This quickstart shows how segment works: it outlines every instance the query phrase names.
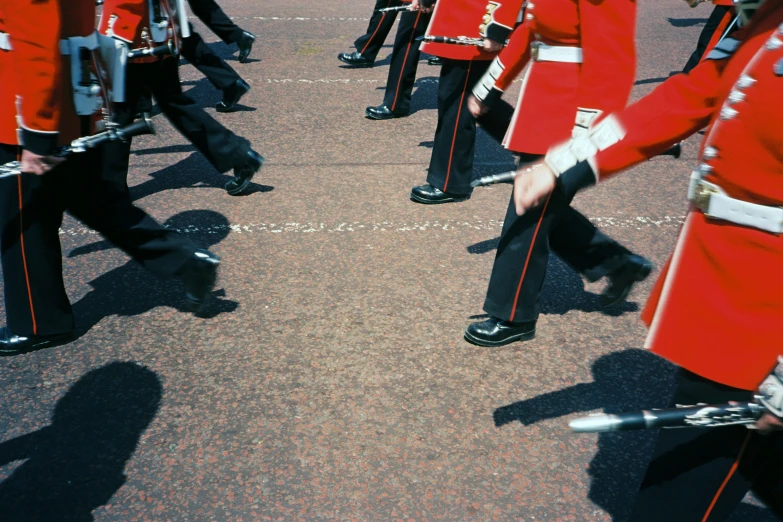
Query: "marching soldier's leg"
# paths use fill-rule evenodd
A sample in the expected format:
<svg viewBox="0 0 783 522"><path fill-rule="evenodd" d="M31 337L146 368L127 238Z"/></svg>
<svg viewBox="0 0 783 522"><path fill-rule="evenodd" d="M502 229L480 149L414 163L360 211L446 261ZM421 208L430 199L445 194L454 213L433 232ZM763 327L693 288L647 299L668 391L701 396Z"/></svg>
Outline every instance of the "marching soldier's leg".
<svg viewBox="0 0 783 522"><path fill-rule="evenodd" d="M469 61L444 59L440 75L438 95L438 120L427 180L428 184L414 188L411 193L411 200L427 204L444 203L464 200L470 197L476 132L476 122L467 107L467 101L471 89L489 67L490 61Z"/></svg>
<svg viewBox="0 0 783 522"><path fill-rule="evenodd" d="M630 292L634 284L643 280L651 273L652 263L640 256L634 254L617 242L600 231L582 214L569 206L564 208L549 234L550 247L564 261L589 280L596 281L606 276L610 281L600 299L601 306L607 307L623 302Z"/></svg>
<svg viewBox="0 0 783 522"><path fill-rule="evenodd" d="M219 172L224 173L233 169L235 178L226 185L227 192L232 195L238 195L248 187L253 176L260 168L264 158L251 149L250 142L234 134L210 116L190 98L182 92L178 72L178 64L176 59L165 59L158 62L144 65L155 67L147 72L153 93L162 111L171 122L210 162Z"/></svg>
<svg viewBox="0 0 783 522"><path fill-rule="evenodd" d="M660 429L654 451L629 518L629 522L659 522L665 520L683 522L714 522L725 520L742 500L749 488L758 468L771 464L770 458L776 459L775 451L769 451L770 443L780 447L780 433L765 438L743 426L729 426L713 429ZM680 369L677 378L677 385L670 406L679 404L720 403L751 400L752 392L725 386ZM779 467L771 466L775 473L779 475Z"/></svg>
<svg viewBox="0 0 783 522"><path fill-rule="evenodd" d="M502 143L513 117L514 107L502 99L498 99L494 104L491 110L478 118L477 122L482 128L488 134L499 143Z"/></svg>
<svg viewBox="0 0 783 522"><path fill-rule="evenodd" d="M395 40L383 103L381 106L366 108L366 116L371 119L382 120L408 115L410 109L410 103L420 55L421 42L416 39L424 35L431 15L418 11L402 13Z"/></svg>
<svg viewBox="0 0 783 522"><path fill-rule="evenodd" d="M209 48L198 33L191 31L191 36L183 39L180 51L182 56L202 73L215 87L223 92L223 100L216 105L216 111L221 112L229 112L233 110L241 97L250 90L250 86L237 74L235 70Z"/></svg>
<svg viewBox="0 0 783 522"><path fill-rule="evenodd" d="M378 53L382 47L394 23L397 13L391 12L379 13L378 9L398 6L403 4L400 0L376 0L375 7L368 26L366 33L358 38L354 44L357 52L349 53L340 53L337 58L347 64L356 67L371 67L376 59Z"/></svg>
<svg viewBox="0 0 783 522"><path fill-rule="evenodd" d="M567 204L563 195L559 190L555 190L542 206L517 217L512 194L507 211L483 309L491 316L489 320L472 324L465 330L465 338L472 343L484 346L500 346L515 341L532 339L535 335L535 327L539 312L538 301L545 277L550 253L548 234L559 214Z"/></svg>
<svg viewBox="0 0 783 522"><path fill-rule="evenodd" d="M58 191L48 189L47 182L60 173L58 168L45 176L26 174L0 179L0 245L3 273L6 316L6 326L0 333L0 352L13 353L47 345L70 338L74 328L74 319L62 278L62 256L59 239L59 232L63 209L58 197ZM10 145L0 145L0 164L15 160L17 147Z"/></svg>
<svg viewBox="0 0 783 522"><path fill-rule="evenodd" d="M215 282L219 258L207 251L199 248L187 238L160 225L145 212L132 204L126 194L116 190L113 184L105 182L101 173L101 154L107 151L94 150L69 160L72 171L71 181L67 189L67 210L75 217L104 236L151 272L162 278L181 277L185 283L189 304L196 310L201 307Z"/></svg>
<svg viewBox="0 0 783 522"><path fill-rule="evenodd" d="M227 44L237 43L240 51L238 59L242 63L246 62L252 48L253 43L255 39L254 35L242 29L232 22L230 18L224 13L214 0L189 0L189 4L193 12L207 27Z"/></svg>

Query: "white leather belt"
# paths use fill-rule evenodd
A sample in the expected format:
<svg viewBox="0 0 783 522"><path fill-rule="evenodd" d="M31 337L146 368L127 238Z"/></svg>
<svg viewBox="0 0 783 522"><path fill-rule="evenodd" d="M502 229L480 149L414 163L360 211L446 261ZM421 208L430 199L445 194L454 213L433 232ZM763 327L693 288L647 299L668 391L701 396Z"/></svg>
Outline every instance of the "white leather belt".
<svg viewBox="0 0 783 522"><path fill-rule="evenodd" d="M0 50L9 51L13 50L12 49L10 38L8 33L2 32L0 32Z"/></svg>
<svg viewBox="0 0 783 522"><path fill-rule="evenodd" d="M531 56L534 61L562 62L571 63L582 63L583 59L583 50L579 47L557 46L550 46L539 42L535 42L532 47Z"/></svg>
<svg viewBox="0 0 783 522"><path fill-rule="evenodd" d="M59 45L61 55L70 55L78 51L78 49L85 48L92 51L98 48L99 44L97 36L97 32L94 32L89 35L84 37L71 37L60 40Z"/></svg>
<svg viewBox="0 0 783 522"><path fill-rule="evenodd" d="M719 219L733 223L777 234L783 234L783 208L761 205L731 198L718 186L700 179L701 174L697 171L691 177L691 182L689 190L689 199L694 206L710 218Z"/></svg>

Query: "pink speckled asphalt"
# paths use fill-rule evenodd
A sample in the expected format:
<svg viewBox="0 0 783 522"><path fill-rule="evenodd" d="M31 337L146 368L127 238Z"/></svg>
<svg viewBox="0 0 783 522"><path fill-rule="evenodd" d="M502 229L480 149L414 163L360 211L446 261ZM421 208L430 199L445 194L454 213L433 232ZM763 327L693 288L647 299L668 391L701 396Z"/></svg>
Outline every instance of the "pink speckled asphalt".
<svg viewBox="0 0 783 522"><path fill-rule="evenodd" d="M586 285L558 260L553 261L544 292L537 339L501 349L480 349L462 340L463 327L479 316L510 188L506 185L478 190L468 203L428 207L408 201L409 188L424 181L436 119L437 69L422 62L411 117L385 122L364 119L364 107L381 103L391 41L373 69L345 70L336 59L366 27L372 3L368 0L222 0L222 7L258 39L249 64L236 63L228 47L197 23L197 28L252 86L239 113L216 115L212 107L221 96L189 64L181 67L185 88L221 122L250 140L268 160L249 196L231 198L221 189L225 181L160 115L155 118L159 135L135 141L130 190L138 205L212 249L224 259L217 292L203 319L180 311L180 287L156 280L74 220L65 219L62 238L67 289L76 307L80 337L71 344L0 360L0 513L22 513L21 520L167 521L344 520L367 521L403 520L592 521L625 520L652 444L653 432L578 437L567 432L567 420L585 412L661 406L667 403L672 367L641 350L646 331L637 316L654 279L641 284L618 314L604 315L598 308L599 284ZM661 266L671 249L686 206L685 191L699 140L690 139L680 160L661 157L578 197L575 205L600 223L608 233ZM684 64L709 13L708 4L691 11L681 0L640 1L638 98ZM480 135L477 174L508 170L511 158L485 135ZM774 520L749 497L731 520Z"/></svg>

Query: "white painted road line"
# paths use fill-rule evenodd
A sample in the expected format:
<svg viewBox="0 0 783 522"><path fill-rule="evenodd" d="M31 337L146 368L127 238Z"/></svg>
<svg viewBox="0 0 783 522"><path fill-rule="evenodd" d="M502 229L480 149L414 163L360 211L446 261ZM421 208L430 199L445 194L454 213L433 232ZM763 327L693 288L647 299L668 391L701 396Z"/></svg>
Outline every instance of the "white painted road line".
<svg viewBox="0 0 783 522"><path fill-rule="evenodd" d="M288 234L292 233L309 234L317 233L336 234L360 232L418 232L431 230L446 231L471 229L500 231L503 225L503 220L470 221L452 220L428 221L404 223L384 222L305 223L290 222L286 223L256 223L213 226L200 226L196 224L174 229L184 234L194 233L203 234L221 233L250 234ZM647 228L679 228L684 222L685 216L668 216L658 217L637 216L628 218L612 217L598 217L590 220L601 228L627 228L640 230ZM97 235L98 233L84 226L59 230L61 236Z"/></svg>

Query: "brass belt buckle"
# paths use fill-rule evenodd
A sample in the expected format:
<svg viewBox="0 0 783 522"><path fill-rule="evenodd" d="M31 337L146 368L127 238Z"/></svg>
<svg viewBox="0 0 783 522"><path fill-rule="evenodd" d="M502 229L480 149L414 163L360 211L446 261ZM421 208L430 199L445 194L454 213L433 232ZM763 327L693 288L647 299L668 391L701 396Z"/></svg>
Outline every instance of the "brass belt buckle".
<svg viewBox="0 0 783 522"><path fill-rule="evenodd" d="M717 190L703 183L698 183L695 189L695 192L691 202L698 209L706 215L709 216L708 212L711 196L718 193Z"/></svg>

